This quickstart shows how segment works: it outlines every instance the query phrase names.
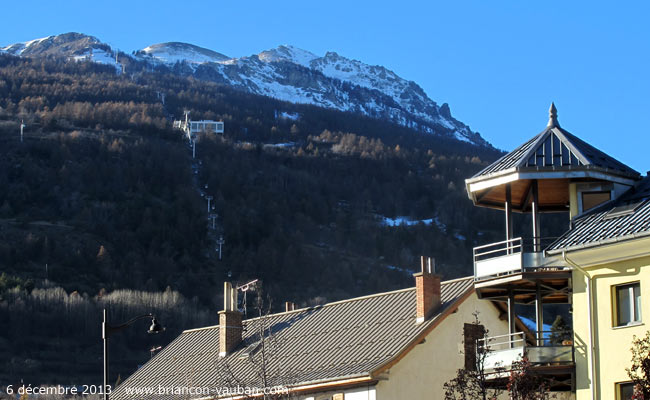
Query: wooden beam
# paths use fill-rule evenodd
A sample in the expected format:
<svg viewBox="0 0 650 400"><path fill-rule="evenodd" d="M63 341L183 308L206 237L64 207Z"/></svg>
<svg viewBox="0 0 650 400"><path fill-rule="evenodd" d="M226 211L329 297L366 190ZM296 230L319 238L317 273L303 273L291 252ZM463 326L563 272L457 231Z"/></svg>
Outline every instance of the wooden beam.
<svg viewBox="0 0 650 400"><path fill-rule="evenodd" d="M531 180L528 186L524 196L522 197L520 210L522 211L520 212L525 212L532 196L532 186L534 181L535 183L535 180Z"/></svg>

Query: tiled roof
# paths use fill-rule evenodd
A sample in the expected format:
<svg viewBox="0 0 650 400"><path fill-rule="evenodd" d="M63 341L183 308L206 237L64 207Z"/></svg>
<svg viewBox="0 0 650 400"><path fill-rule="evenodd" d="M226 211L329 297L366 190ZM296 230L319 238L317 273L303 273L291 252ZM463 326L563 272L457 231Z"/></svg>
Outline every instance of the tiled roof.
<svg viewBox="0 0 650 400"><path fill-rule="evenodd" d="M547 248L548 252L555 253L565 250L572 250L635 238L641 236L650 235L650 177L646 177L618 199L611 203L607 203L573 220L573 227Z"/></svg>
<svg viewBox="0 0 650 400"><path fill-rule="evenodd" d="M506 170L533 168L540 170L551 170L581 168L597 168L609 171L613 173L634 177L638 177L638 172L599 150L558 126L549 126L543 131L511 152L505 155L475 175L471 179L489 176Z"/></svg>
<svg viewBox="0 0 650 400"><path fill-rule="evenodd" d="M219 357L219 326L186 331L120 385L110 397L115 400L126 399L162 398L155 395L127 395L126 388L145 387L206 387L211 388L231 385L236 381L259 385L259 367L248 357L259 358L260 352L258 336L261 326L272 332L271 340L265 341L267 348L267 374L276 378L271 384L292 385L331 381L355 377L366 376L392 360L407 348L416 337L430 327L451 306L473 289L473 278L469 277L441 283L442 305L436 315L423 323L416 324L416 294L413 288L363 297L244 321L244 342L235 352L223 358ZM197 398L206 396L168 396L164 399Z"/></svg>

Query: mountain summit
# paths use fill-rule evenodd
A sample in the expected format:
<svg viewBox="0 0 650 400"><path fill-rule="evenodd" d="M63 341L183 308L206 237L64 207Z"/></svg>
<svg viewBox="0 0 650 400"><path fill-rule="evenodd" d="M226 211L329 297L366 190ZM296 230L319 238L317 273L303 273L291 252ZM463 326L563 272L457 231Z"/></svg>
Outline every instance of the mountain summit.
<svg viewBox="0 0 650 400"><path fill-rule="evenodd" d="M217 52L187 43L177 42L169 42L151 45L135 53L136 57L144 58L148 58L154 61L166 63L174 63L178 61L183 62L183 61L195 64L199 64L209 62L219 62L229 60L229 57Z"/></svg>
<svg viewBox="0 0 650 400"><path fill-rule="evenodd" d="M415 82L404 79L383 66L373 66L328 51L323 57L287 44L246 57L233 58L217 52L187 43L167 42L152 45L128 55L120 53L120 57L127 57L134 61L168 68L170 72L228 85L240 90L295 103L308 104L366 115L375 118L385 120L420 131L481 146L492 147L477 132L473 132L467 125L452 117L450 109L446 103L439 106ZM120 72L122 68L114 58L115 54L111 48L94 37L77 33L68 33L6 46L0 51L19 56L33 56L58 55L79 60L85 59L115 65Z"/></svg>
<svg viewBox="0 0 650 400"><path fill-rule="evenodd" d="M84 55L89 52L95 50L110 52L111 50L110 46L101 42L95 37L86 35L79 33L71 32L64 34L37 39L25 42L17 43L1 48L2 51L13 55L24 56L39 56L56 55L77 56Z"/></svg>

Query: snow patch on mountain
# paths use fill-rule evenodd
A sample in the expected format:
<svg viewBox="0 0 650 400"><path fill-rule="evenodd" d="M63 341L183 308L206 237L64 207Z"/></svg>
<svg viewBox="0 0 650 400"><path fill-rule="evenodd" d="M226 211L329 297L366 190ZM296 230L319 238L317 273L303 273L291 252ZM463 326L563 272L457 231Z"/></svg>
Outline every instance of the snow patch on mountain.
<svg viewBox="0 0 650 400"><path fill-rule="evenodd" d="M402 216L394 218L384 217L386 216L380 216L381 224L385 226L393 227L400 226L411 226L419 224L430 225L435 221L431 218L429 219L415 220L408 217Z"/></svg>
<svg viewBox="0 0 650 400"><path fill-rule="evenodd" d="M282 111L278 116L277 110L276 113L276 119L282 119L293 120L295 121L300 119L300 114L296 112L292 113L286 111Z"/></svg>
<svg viewBox="0 0 650 400"><path fill-rule="evenodd" d="M167 64L174 64L178 62L186 62L192 64L200 64L212 62L215 63L227 61L232 58L214 51L186 43L176 42L168 42L151 45L137 52L136 57L142 58L151 61Z"/></svg>
<svg viewBox="0 0 650 400"><path fill-rule="evenodd" d="M113 52L108 52L104 50L98 49L93 49L83 54L71 57L77 62L89 61L114 66L120 74L122 70L122 63L116 63L115 57Z"/></svg>
<svg viewBox="0 0 650 400"><path fill-rule="evenodd" d="M1 50L10 54L19 56L21 55L32 46L52 38L54 36L48 36L43 38L31 40L26 42L22 42L9 45L0 49Z"/></svg>
<svg viewBox="0 0 650 400"><path fill-rule="evenodd" d="M274 49L264 51L258 54L258 58L262 61L267 62L272 62L285 61L300 65L309 68L311 67L311 62L319 58L318 56L308 51L304 50L288 45L282 45Z"/></svg>

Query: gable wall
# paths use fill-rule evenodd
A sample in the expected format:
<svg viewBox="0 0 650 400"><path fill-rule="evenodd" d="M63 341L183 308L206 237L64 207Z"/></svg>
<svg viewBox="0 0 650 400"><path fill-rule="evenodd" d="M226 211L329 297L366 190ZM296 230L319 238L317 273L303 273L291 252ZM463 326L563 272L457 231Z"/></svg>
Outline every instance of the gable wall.
<svg viewBox="0 0 650 400"><path fill-rule="evenodd" d="M496 308L488 301L480 300L474 293L459 306L458 312L451 314L427 336L425 342L416 346L403 358L389 370L388 379L380 381L376 386L377 394L377 400L394 399L444 399L443 384L455 376L457 370L464 367L463 342L463 331L464 323L472 323L474 319L473 312L478 311L480 321L489 331L489 336L507 334L507 322L499 320L499 314Z"/></svg>

